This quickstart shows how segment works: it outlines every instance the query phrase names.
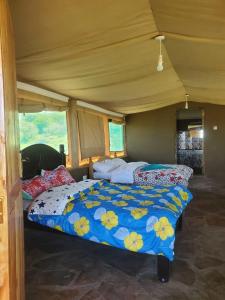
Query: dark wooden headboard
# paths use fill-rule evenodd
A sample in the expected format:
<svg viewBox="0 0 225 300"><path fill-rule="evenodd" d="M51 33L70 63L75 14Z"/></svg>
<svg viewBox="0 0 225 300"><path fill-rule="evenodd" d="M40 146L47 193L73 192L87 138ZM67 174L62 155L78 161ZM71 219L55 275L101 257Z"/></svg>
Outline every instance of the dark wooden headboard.
<svg viewBox="0 0 225 300"><path fill-rule="evenodd" d="M57 151L53 148L47 145L41 144L35 144L28 147L24 148L21 152L23 172L23 179L29 179L35 176L36 175L40 175L42 169L47 170L52 170L58 166L61 165L66 165L66 159L64 151L64 145L60 145L59 148L59 152Z"/></svg>

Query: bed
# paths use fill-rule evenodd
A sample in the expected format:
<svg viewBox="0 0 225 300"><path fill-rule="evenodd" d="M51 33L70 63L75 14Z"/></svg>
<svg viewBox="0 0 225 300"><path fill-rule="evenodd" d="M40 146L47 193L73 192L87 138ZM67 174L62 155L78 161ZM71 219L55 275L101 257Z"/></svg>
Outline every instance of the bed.
<svg viewBox="0 0 225 300"><path fill-rule="evenodd" d="M157 263L158 277L161 282L167 282L169 278L170 263L174 258L174 246L176 229L181 222L181 217L184 210L192 198L190 191L182 185L150 186L144 186L120 184L115 184L102 180L87 180L81 182L50 188L35 198L29 208L28 219L31 221L53 229L83 238L98 243L132 251L154 255L157 255L158 265Z"/></svg>
<svg viewBox="0 0 225 300"><path fill-rule="evenodd" d="M104 179L109 180L113 183L119 183L139 185L159 185L172 184L176 185L178 184L188 186L190 178L193 174L193 170L189 167L184 165L168 164L149 164L145 162L131 162L127 163L121 159L115 158L117 159L103 159L90 165L90 172L95 179ZM115 163L112 162L115 161Z"/></svg>

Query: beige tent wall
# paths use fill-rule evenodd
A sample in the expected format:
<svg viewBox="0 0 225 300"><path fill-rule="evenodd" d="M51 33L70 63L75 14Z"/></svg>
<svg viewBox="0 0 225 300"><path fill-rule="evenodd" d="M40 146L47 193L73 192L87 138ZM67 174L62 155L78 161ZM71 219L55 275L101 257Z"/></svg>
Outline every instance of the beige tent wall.
<svg viewBox="0 0 225 300"><path fill-rule="evenodd" d="M129 157L133 160L150 160L153 162L164 162L175 163L175 142L176 124L174 114L175 113L174 106L169 107L153 111L151 111L130 115L126 118L126 130L127 152Z"/></svg>
<svg viewBox="0 0 225 300"><path fill-rule="evenodd" d="M176 110L185 106L182 104L167 106L166 108L130 115L126 119L127 124L126 128L127 150L129 158L133 160L147 160L151 162L167 163L172 163L176 162ZM225 107L222 106L204 103L191 103L191 107L198 107L203 109L205 113L204 121L205 125L205 172L207 176L212 176L221 179L225 177L225 121ZM218 125L218 131L213 130L214 125Z"/></svg>

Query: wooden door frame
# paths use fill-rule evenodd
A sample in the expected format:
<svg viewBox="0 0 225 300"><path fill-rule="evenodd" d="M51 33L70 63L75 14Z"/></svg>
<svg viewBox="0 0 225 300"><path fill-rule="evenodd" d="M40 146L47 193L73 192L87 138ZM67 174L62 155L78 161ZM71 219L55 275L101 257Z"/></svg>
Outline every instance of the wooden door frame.
<svg viewBox="0 0 225 300"><path fill-rule="evenodd" d="M16 75L15 54L13 29L8 2L7 0L0 0L0 299L9 300L24 300L24 253L23 230L23 214L21 194L21 187L19 169L20 160L19 162L18 123L18 112L16 94Z"/></svg>
<svg viewBox="0 0 225 300"><path fill-rule="evenodd" d="M202 158L202 171L201 175L204 176L205 174L205 111L203 107L195 106L194 105L193 110L201 112L202 127L204 135L203 138L202 149L203 153ZM178 108L176 111L176 129L175 146L175 155L176 163L178 163L178 157L177 153L178 149L178 145L177 134L178 136L177 129L177 123L178 117L177 119L178 112L181 110L185 110L182 108Z"/></svg>

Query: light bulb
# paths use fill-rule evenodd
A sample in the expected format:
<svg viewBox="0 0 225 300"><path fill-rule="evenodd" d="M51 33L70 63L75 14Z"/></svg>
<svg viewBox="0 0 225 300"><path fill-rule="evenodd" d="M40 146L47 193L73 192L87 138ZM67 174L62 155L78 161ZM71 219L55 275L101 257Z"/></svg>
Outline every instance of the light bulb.
<svg viewBox="0 0 225 300"><path fill-rule="evenodd" d="M161 54L159 56L157 68L157 71L161 72L161 70L162 72L164 68L163 67L163 58Z"/></svg>
<svg viewBox="0 0 225 300"><path fill-rule="evenodd" d="M186 101L185 102L185 109L189 110L187 109L189 109L188 99L189 95L187 94L185 94Z"/></svg>
<svg viewBox="0 0 225 300"><path fill-rule="evenodd" d="M157 71L159 71L159 72L163 71L164 67L163 69L163 64L158 64L157 67Z"/></svg>
<svg viewBox="0 0 225 300"><path fill-rule="evenodd" d="M157 37L156 35L155 40L159 41L159 57L157 67L157 71L161 72L162 70L163 72L164 66L163 68L163 63L162 48L162 41L165 40L165 36L161 35L158 36Z"/></svg>

